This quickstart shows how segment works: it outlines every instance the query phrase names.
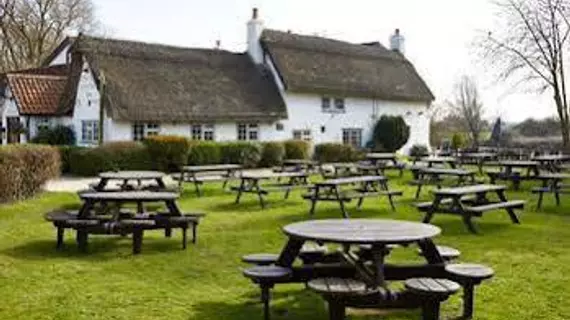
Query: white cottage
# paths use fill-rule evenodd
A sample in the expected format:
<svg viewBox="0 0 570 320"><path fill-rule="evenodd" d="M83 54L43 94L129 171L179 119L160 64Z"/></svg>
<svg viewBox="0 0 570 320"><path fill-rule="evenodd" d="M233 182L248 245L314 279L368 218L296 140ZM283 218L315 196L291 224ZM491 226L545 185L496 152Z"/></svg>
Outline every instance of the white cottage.
<svg viewBox="0 0 570 320"><path fill-rule="evenodd" d="M238 53L215 49L196 49L82 36L66 39L46 62L46 66L69 65L65 89L58 104L57 115L66 117L61 121L74 127L80 145L96 144L100 141L140 140L149 135L162 134L182 135L202 140L250 140L271 141L295 138L309 140L315 143L340 142L362 147L370 140L374 124L381 115L402 115L411 128L411 136L403 151L415 144L429 145L429 122L428 109L433 98L430 90L401 51L403 39L398 32L391 40L392 51L377 43L357 44L320 37L300 35L265 28L255 8L252 17L247 24L247 53Z"/></svg>

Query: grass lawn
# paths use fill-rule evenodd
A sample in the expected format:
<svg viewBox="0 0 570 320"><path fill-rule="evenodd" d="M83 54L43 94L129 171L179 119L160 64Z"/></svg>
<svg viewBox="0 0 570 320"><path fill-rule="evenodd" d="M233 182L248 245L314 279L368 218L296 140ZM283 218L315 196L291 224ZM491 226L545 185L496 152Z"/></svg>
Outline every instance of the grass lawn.
<svg viewBox="0 0 570 320"><path fill-rule="evenodd" d="M216 184L206 186L204 197L197 199L189 188L180 199L180 206L186 211L202 211L208 214L200 226L198 244L181 251L179 233L172 239L165 239L160 231L146 233L141 256L132 256L130 239L117 237L91 237L89 254L78 254L71 231L66 235L66 249L60 253L55 251L55 228L43 220L42 214L54 208L79 206L78 196L70 193L48 193L27 201L0 207L0 319L262 319L261 305L257 304L259 289L242 276L240 256L247 253L264 252L279 252L286 239L279 228L286 224L307 219L308 204L300 198L300 191L293 193L289 200L283 201L280 194L269 195L269 209L260 211L256 197L246 194L241 205L233 205L234 195L223 193ZM435 239L438 244L446 244L462 250L461 260L487 264L495 269L496 277L477 288L476 319L549 319L570 319L570 227L570 201L565 200L558 209L550 195L546 197L544 209L535 212L536 198L529 193L530 185L524 185L521 192L509 192L509 199L528 199L527 209L519 215L523 224L513 226L505 212L491 212L474 221L481 231L479 235L470 235L458 217L436 216L433 223L443 229L442 235ZM273 319L328 319L322 298L299 285L278 286L274 292ZM404 197L397 201L398 212L390 211L386 199L366 199L363 211L355 212L353 203L349 205L353 217L385 218L419 221L421 216L411 204L414 188L406 186L405 179L391 178L391 188L405 190ZM419 312L397 312L379 315L371 312L349 311L349 319L419 319ZM337 205L329 203L318 205L316 218L340 218ZM449 317L460 313L460 296L456 296L444 304L444 316ZM415 249L396 249L390 260L416 260ZM430 192L424 192L424 199L430 199Z"/></svg>

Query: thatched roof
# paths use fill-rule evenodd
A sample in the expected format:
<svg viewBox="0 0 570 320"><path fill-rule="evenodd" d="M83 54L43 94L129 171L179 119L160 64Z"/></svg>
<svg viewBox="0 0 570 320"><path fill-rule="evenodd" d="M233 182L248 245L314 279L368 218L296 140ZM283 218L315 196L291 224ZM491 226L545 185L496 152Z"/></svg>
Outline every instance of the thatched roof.
<svg viewBox="0 0 570 320"><path fill-rule="evenodd" d="M105 39L80 36L72 46L72 78L75 86L71 85L69 89L75 88L83 67L77 58L83 56L89 63L96 76L98 82L105 82L102 101L111 118L118 120L178 122L237 120L276 120L287 116L285 105L276 86L269 73L253 64L247 54L230 52L222 50L191 49L138 42ZM73 108L75 92L71 93L64 108Z"/></svg>
<svg viewBox="0 0 570 320"><path fill-rule="evenodd" d="M328 93L349 96L359 96L391 100L416 101L432 101L434 97L429 88L419 75L412 64L401 54L387 49L378 43L360 44L355 44L321 37L301 35L267 29L263 31L261 41L265 49L271 56L286 87L290 91Z"/></svg>

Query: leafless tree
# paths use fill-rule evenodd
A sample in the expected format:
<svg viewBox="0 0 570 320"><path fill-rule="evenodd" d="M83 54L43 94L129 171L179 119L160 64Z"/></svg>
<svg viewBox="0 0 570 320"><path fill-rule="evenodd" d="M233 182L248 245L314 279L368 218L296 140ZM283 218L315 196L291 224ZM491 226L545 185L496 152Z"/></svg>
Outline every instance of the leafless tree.
<svg viewBox="0 0 570 320"><path fill-rule="evenodd" d="M483 119L483 105L475 80L468 76L464 76L455 84L453 100L449 102L451 110L451 114L460 119L468 131L474 147L478 147L481 133L487 123Z"/></svg>
<svg viewBox="0 0 570 320"><path fill-rule="evenodd" d="M89 32L98 26L94 15L94 7L91 0L0 0L0 71L12 70L39 66L41 63L64 38L69 30Z"/></svg>
<svg viewBox="0 0 570 320"><path fill-rule="evenodd" d="M570 146L569 109L565 79L565 52L567 48L570 31L570 0L500 0L497 4L500 23L496 30L489 33L482 42L485 60L489 62L494 69L499 71L499 79L507 80L514 80L516 85L524 85L542 92L547 91L551 92L560 122L563 143L565 147Z"/></svg>

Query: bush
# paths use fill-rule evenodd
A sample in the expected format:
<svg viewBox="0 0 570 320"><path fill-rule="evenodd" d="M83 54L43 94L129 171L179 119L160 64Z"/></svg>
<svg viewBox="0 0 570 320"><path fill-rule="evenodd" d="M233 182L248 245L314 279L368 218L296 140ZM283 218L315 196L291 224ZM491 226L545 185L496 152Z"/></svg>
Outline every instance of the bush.
<svg viewBox="0 0 570 320"><path fill-rule="evenodd" d="M56 147L45 146L22 145L18 146L0 147L0 175L3 177L0 180L0 202L10 201L28 198L38 193L45 182L59 175L61 162L59 153Z"/></svg>
<svg viewBox="0 0 570 320"><path fill-rule="evenodd" d="M283 143L277 142L267 142L262 144L262 150L261 158L259 166L264 167L269 167L276 166L282 164L285 153L285 147Z"/></svg>
<svg viewBox="0 0 570 320"><path fill-rule="evenodd" d="M54 145L75 145L76 139L74 130L70 127L60 125L52 128L39 129L41 130L38 133L31 141L32 143Z"/></svg>
<svg viewBox="0 0 570 320"><path fill-rule="evenodd" d="M191 144L187 163L191 165L196 165L219 164L222 162L222 151L221 144L219 143L207 141L191 141Z"/></svg>
<svg viewBox="0 0 570 320"><path fill-rule="evenodd" d="M122 142L113 142L105 144L96 148L75 148L70 150L69 157L69 172L74 175L83 176L94 176L104 171L121 170L150 170L153 168L151 159L146 147L140 143L128 141Z"/></svg>
<svg viewBox="0 0 570 320"><path fill-rule="evenodd" d="M72 154L80 151L86 148L82 147L74 146L69 146L66 145L62 146L58 146L61 162L61 173L66 174L71 172L71 156Z"/></svg>
<svg viewBox="0 0 570 320"><path fill-rule="evenodd" d="M375 149L393 153L403 147L409 138L410 132L410 128L401 116L389 116L383 115L378 121L374 130L374 137Z"/></svg>
<svg viewBox="0 0 570 320"><path fill-rule="evenodd" d="M319 144L315 146L314 157L315 160L322 163L339 162L350 162L360 160L362 156L359 151L352 146L338 143L325 143L323 144Z"/></svg>
<svg viewBox="0 0 570 320"><path fill-rule="evenodd" d="M261 159L261 154L262 150L261 145L257 143L245 142L230 142L224 143L221 146L222 163L230 163L241 164L249 169L258 165Z"/></svg>
<svg viewBox="0 0 570 320"><path fill-rule="evenodd" d="M186 165L188 158L190 147L190 140L184 137L178 136L152 136L145 139L144 142L148 150L151 159L154 165L152 169L168 172L179 171L182 166Z"/></svg>
<svg viewBox="0 0 570 320"><path fill-rule="evenodd" d="M463 148L466 144L466 142L464 136L460 133L454 133L451 139L451 147L453 150L457 150Z"/></svg>
<svg viewBox="0 0 570 320"><path fill-rule="evenodd" d="M411 157L418 158L424 157L429 155L428 147L424 145L422 145L416 144L411 147L409 151L409 154Z"/></svg>
<svg viewBox="0 0 570 320"><path fill-rule="evenodd" d="M285 154L285 159L308 159L311 145L309 142L301 140L289 140L284 142Z"/></svg>

